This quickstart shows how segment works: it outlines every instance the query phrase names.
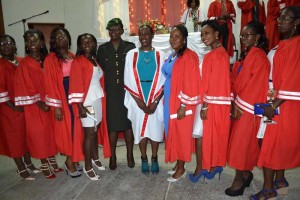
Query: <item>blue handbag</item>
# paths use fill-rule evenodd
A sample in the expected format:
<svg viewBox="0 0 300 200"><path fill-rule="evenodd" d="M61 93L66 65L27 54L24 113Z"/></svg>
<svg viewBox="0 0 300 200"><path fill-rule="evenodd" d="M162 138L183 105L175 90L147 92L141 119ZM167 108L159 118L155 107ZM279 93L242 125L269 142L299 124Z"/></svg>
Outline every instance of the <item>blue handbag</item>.
<svg viewBox="0 0 300 200"><path fill-rule="evenodd" d="M254 114L257 115L264 115L264 109L262 108L267 107L271 107L271 104L269 103L256 103L258 104L254 104ZM275 115L278 115L279 113L279 111L277 107L275 110Z"/></svg>

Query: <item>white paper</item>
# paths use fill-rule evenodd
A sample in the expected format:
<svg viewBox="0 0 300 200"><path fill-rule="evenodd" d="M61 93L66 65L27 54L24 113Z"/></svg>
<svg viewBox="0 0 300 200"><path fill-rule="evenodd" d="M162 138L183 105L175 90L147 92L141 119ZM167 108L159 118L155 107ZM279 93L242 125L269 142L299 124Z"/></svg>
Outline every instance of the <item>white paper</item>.
<svg viewBox="0 0 300 200"><path fill-rule="evenodd" d="M171 114L170 117L170 119L176 119L177 118L177 114ZM185 113L185 115L191 115L192 114L192 110L187 110Z"/></svg>

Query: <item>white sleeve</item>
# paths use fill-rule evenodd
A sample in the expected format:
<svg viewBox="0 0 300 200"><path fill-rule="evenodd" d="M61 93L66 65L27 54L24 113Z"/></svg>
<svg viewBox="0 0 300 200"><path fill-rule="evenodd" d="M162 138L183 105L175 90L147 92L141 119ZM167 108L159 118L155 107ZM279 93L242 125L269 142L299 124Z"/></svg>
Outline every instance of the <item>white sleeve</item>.
<svg viewBox="0 0 300 200"><path fill-rule="evenodd" d="M189 9L186 9L183 14L180 20L181 23L185 23L187 18L188 10Z"/></svg>

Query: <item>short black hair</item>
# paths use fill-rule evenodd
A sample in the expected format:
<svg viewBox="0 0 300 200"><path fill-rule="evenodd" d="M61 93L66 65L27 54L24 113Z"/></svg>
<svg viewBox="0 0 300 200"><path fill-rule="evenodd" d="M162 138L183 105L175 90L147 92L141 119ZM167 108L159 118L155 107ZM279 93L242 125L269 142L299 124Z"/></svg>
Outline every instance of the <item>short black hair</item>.
<svg viewBox="0 0 300 200"><path fill-rule="evenodd" d="M188 31L186 27L184 25L180 24L179 25L175 25L173 28L174 31L174 29L178 29L181 33L184 39L184 43L182 47L178 50L178 54L179 56L183 55L184 52L187 47Z"/></svg>
<svg viewBox="0 0 300 200"><path fill-rule="evenodd" d="M94 50L93 55L96 59L97 42L97 40L94 35L93 35L89 33L86 33L79 35L77 39L77 47L76 56L84 55L82 54L84 53L80 47L80 42L83 37L87 36L91 36L91 37L93 41L96 45L95 49Z"/></svg>
<svg viewBox="0 0 300 200"><path fill-rule="evenodd" d="M148 28L153 36L154 32L152 28L151 29L150 25L146 24L144 24L140 26L139 27L138 31L140 31L140 29L144 28Z"/></svg>
<svg viewBox="0 0 300 200"><path fill-rule="evenodd" d="M2 34L0 35L0 39L10 38L9 39L14 43L15 47L16 45L15 39L11 36L7 34ZM15 49L15 54L17 54L17 46Z"/></svg>
<svg viewBox="0 0 300 200"><path fill-rule="evenodd" d="M56 54L57 58L62 59L63 59L63 56L61 55L59 50L57 49L56 44L56 34L60 31L64 32L66 35L68 39L69 43L68 49L69 48L70 50L71 42L71 38L70 34L68 30L62 27L57 27L53 29L50 36L50 46L49 50L50 52L54 52Z"/></svg>
<svg viewBox="0 0 300 200"><path fill-rule="evenodd" d="M40 40L43 41L43 44L40 50L41 55L42 54L41 60L42 62L47 55L48 55L48 51L46 46L45 43L45 39L43 34L40 30L36 29L30 29L26 31L23 36L25 42L28 35L35 34L37 34ZM30 54L30 51L27 47L25 52L27 55ZM26 48L26 43L25 46Z"/></svg>
<svg viewBox="0 0 300 200"><path fill-rule="evenodd" d="M286 7L281 10L281 13L284 9L285 10L292 12L294 16L295 20L298 19L300 19L300 6L288 6L290 7ZM296 29L294 33L294 35L300 35L300 24L298 24L297 26L296 24Z"/></svg>
<svg viewBox="0 0 300 200"><path fill-rule="evenodd" d="M219 39L223 38L222 37L221 33L220 32L220 26L217 20L213 19L214 20L206 20L201 23L201 27L204 27L206 25L212 28L215 32L219 32Z"/></svg>
<svg viewBox="0 0 300 200"><path fill-rule="evenodd" d="M189 9L191 6L191 4L193 0L187 0L187 5ZM196 6L197 7L201 6L200 5L200 0L195 0Z"/></svg>
<svg viewBox="0 0 300 200"><path fill-rule="evenodd" d="M260 23L262 22L254 21L249 21L251 22L247 23L245 27L246 27L252 30L255 34L259 34L260 35L260 39L257 42L257 43L256 47L260 48L266 52L267 54L268 52L268 48L269 44L264 27L264 24Z"/></svg>

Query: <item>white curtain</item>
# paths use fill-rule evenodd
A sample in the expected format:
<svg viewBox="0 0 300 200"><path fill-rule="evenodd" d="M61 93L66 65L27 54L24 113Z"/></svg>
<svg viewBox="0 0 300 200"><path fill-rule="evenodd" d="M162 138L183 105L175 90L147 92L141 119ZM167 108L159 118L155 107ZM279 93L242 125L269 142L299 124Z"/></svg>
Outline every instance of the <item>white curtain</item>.
<svg viewBox="0 0 300 200"><path fill-rule="evenodd" d="M94 0L94 5L95 3L94 10L94 26L100 33L100 37L104 38L108 38L108 33L106 29L106 26L109 20L116 17L121 19L123 23L124 27L124 30L129 30L129 24L130 26L129 19L129 9L128 0Z"/></svg>

